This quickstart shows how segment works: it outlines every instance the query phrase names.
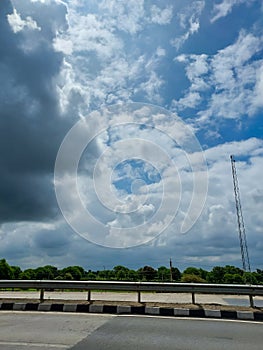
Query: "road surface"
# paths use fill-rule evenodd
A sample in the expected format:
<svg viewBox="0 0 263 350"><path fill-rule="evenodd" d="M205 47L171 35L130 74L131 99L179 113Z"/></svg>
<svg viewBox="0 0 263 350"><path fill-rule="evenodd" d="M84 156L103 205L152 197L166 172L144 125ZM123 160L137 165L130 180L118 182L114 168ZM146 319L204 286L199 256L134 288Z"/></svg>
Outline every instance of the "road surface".
<svg viewBox="0 0 263 350"><path fill-rule="evenodd" d="M168 350L220 350L225 349L230 350L243 349L258 350L262 348L262 336L263 324L252 322L224 321L220 320L181 319L161 317L100 315L59 313L50 314L37 312L0 312L0 350L24 349L33 350L61 349L82 350L132 350L153 350L157 349Z"/></svg>

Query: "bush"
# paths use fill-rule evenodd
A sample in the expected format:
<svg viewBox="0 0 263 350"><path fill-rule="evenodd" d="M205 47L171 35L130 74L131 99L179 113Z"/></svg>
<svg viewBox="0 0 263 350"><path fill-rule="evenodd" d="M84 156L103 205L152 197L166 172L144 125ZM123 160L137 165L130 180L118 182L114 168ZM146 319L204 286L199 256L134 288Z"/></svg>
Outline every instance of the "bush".
<svg viewBox="0 0 263 350"><path fill-rule="evenodd" d="M188 283L204 283L207 281L202 278L196 275L192 274L183 274L182 279L181 277L181 282Z"/></svg>

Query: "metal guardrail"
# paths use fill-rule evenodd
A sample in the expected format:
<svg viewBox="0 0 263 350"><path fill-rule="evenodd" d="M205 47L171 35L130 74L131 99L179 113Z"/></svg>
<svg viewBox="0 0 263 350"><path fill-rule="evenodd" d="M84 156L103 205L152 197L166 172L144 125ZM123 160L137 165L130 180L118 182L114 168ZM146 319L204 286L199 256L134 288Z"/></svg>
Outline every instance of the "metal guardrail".
<svg viewBox="0 0 263 350"><path fill-rule="evenodd" d="M35 289L40 290L40 300L44 302L44 294L45 290L86 290L88 293L87 300L91 301L91 291L97 290L110 291L125 291L129 292L133 291L138 293L138 302L141 302L141 292L160 292L183 293L192 293L192 303L195 304L195 294L215 294L238 295L245 295L249 297L251 307L254 306L253 296L263 296L263 285L250 285L216 284L184 283L169 283L147 282L130 282L108 281L86 281L44 280L0 280L0 289L8 288L31 289Z"/></svg>

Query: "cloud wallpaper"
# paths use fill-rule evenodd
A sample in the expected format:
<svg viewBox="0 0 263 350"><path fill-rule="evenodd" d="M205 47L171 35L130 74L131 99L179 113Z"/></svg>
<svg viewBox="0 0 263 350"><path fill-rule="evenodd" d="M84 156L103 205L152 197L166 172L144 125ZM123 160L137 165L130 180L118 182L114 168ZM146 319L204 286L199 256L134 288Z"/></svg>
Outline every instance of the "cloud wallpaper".
<svg viewBox="0 0 263 350"><path fill-rule="evenodd" d="M263 6L261 0L131 0L127 2L120 0L0 0L0 155L0 255L11 264L26 268L49 264L58 266L79 265L87 269L111 268L120 264L132 268L148 265L155 267L163 265L168 266L170 257L178 268L194 266L210 269L216 265L242 265L239 245L230 159L230 154L235 156L251 265L252 269L263 268L262 252L263 248L263 122Z"/></svg>

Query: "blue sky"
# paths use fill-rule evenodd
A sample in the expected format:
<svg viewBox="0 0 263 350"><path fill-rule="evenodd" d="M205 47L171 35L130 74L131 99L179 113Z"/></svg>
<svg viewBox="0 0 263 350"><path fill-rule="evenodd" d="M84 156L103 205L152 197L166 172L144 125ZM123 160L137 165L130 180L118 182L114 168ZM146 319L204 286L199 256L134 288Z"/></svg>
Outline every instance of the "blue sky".
<svg viewBox="0 0 263 350"><path fill-rule="evenodd" d="M23 0L1 0L0 7L1 46L0 53L0 75L3 88L0 94L1 171L0 176L0 255L11 263L26 267L53 264L57 266L80 265L87 269L111 268L119 264L135 268L147 265L157 266L168 265L170 257L177 267L195 266L209 269L216 265L232 264L241 266L229 154L235 155L252 269L262 268L263 228L263 191L261 177L263 166L262 116L263 108L263 6L260 0L187 0L167 1L131 0L127 2L115 0Z"/></svg>

